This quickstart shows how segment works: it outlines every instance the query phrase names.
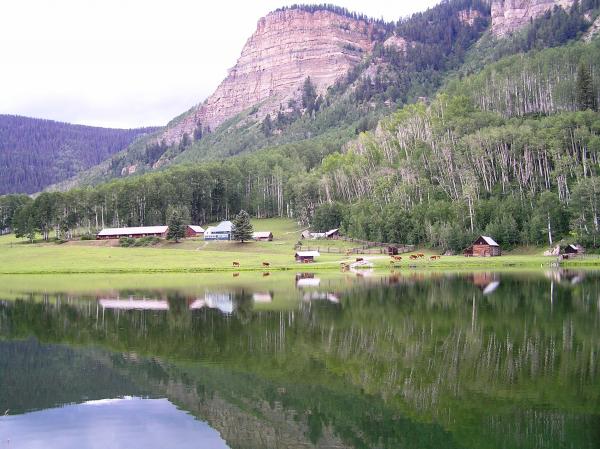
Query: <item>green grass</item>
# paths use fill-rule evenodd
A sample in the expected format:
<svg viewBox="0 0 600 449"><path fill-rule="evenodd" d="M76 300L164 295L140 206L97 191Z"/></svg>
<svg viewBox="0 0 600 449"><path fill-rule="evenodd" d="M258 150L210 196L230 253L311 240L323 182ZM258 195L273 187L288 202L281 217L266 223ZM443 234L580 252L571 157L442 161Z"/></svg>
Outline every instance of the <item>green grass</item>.
<svg viewBox="0 0 600 449"><path fill-rule="evenodd" d="M325 270L338 270L341 261L352 261L355 256L348 257L343 253L327 253L328 249L350 249L354 244L341 241L303 241L304 245L321 250L321 256L315 264L299 265L294 260L294 246L299 240L301 229L293 220L279 219L253 220L254 230L274 232L274 242L206 242L201 239L187 239L178 244L164 241L151 248L120 248L117 241L75 241L60 245L52 243L40 243L30 244L11 235L0 236L0 274L103 273L193 273L233 271L265 271L262 262L270 263L269 271L298 270L306 271ZM384 255L368 255L363 257L370 259L378 270L455 270L533 268L549 267L555 259L542 256L539 249L528 248L517 250L501 257L487 258L467 258L460 256L448 256L432 262L428 257L431 253L427 252L424 259L411 262L405 254L401 262L391 265L390 258ZM563 262L560 266L600 267L600 256L589 256L584 258ZM240 261L240 269L232 267L233 261Z"/></svg>

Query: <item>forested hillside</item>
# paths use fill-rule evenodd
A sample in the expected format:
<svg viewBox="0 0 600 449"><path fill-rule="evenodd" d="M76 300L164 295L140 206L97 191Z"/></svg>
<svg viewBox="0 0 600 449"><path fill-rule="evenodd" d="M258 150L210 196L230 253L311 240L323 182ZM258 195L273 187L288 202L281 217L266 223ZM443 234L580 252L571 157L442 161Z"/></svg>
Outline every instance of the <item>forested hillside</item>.
<svg viewBox="0 0 600 449"><path fill-rule="evenodd" d="M149 128L125 130L101 128L69 124L47 120L8 115L0 115L0 194L13 193L35 193L54 183L67 179L84 170L96 165L130 145L134 139L142 135L156 131L158 128Z"/></svg>
<svg viewBox="0 0 600 449"><path fill-rule="evenodd" d="M506 58L487 68L484 73L453 82L446 93L440 94L432 102L406 106L381 122L375 131L363 133L340 153L337 146L321 136L310 140L310 144L292 143L221 161L171 168L165 171L106 183L94 189L42 194L32 202L14 197L4 197L5 228L11 220L21 236L34 228L49 234L54 229L63 234L76 227L96 229L104 225L131 225L165 223L168 208L178 208L193 223L204 223L229 217L243 208L258 216L289 216L322 229L339 225L347 235L381 241L424 244L443 250L462 248L477 232L492 234L502 245L545 244L567 237L592 245L600 244L600 159L600 115L594 110L598 102L598 72L594 65L600 60L600 40L590 44L577 44L527 55L528 64L552 60L552 66L566 68L557 78L576 93L568 108L555 107L548 116L534 107L524 116L491 100L487 111L470 97L478 83L485 85L487 73L499 82L503 73L520 73L528 68L521 57ZM544 70L527 72L532 83L551 78ZM492 82L486 90L493 97Z"/></svg>

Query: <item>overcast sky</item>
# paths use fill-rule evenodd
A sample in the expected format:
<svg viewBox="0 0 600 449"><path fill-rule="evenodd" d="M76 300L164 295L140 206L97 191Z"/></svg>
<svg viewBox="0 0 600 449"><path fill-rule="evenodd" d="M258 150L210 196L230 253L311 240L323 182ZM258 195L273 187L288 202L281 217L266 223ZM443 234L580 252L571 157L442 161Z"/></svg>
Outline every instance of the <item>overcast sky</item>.
<svg viewBox="0 0 600 449"><path fill-rule="evenodd" d="M297 3L321 3L325 1L275 0L247 1L221 0L138 0L1 0L0 5L0 114L16 114L91 125L123 128L150 125L162 125L210 95L235 63L247 38L254 32L258 18L281 6ZM394 20L436 4L440 0L368 0L340 0L333 3L373 17Z"/></svg>

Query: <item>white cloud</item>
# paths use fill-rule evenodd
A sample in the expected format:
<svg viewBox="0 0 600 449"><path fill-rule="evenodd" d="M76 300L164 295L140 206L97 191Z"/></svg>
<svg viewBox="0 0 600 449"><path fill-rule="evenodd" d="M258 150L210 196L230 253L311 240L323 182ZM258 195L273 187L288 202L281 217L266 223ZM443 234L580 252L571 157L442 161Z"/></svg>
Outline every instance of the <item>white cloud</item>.
<svg viewBox="0 0 600 449"><path fill-rule="evenodd" d="M127 127L166 124L170 119L200 102L212 92L234 64L246 40L254 30L258 19L273 9L298 2L282 0L201 2L197 0L148 1L120 0L57 0L50 2L43 0L22 0L0 2L0 47L2 51L0 70L0 113L17 114L99 126ZM421 2L376 0L365 2L354 0L341 0L338 5L374 17L394 20L436 4L439 0L426 0Z"/></svg>

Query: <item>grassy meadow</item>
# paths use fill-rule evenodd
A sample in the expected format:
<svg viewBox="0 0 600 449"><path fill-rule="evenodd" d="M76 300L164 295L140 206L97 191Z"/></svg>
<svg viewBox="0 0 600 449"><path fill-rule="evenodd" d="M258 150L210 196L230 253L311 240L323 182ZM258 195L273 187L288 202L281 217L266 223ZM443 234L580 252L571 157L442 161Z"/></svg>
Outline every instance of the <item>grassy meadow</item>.
<svg viewBox="0 0 600 449"><path fill-rule="evenodd" d="M62 244L38 242L31 244L12 235L0 236L0 274L138 273L181 273L265 271L262 265L264 261L270 264L269 271L286 270L298 270L301 266L294 261L294 246L300 239L301 228L292 220L280 219L257 219L252 221L255 231L271 231L274 235L274 242L208 242L201 239L185 239L179 243L163 241L152 247L119 248L117 240L103 241L73 241ZM400 262L391 265L389 256L375 254L363 256L374 264L376 269L385 270L419 269L438 270L536 268L548 266L557 260L542 256L542 250L538 248L521 249L496 258L465 258L461 256L445 256L435 261L429 260L430 251L423 251L427 257L410 262L406 254ZM321 255L315 263L302 266L303 271L338 270L341 262L353 261L355 256L346 256L344 252L357 244L341 241L318 240L314 241L303 241L304 248L319 249ZM600 266L600 257L590 256L585 258L562 262L562 266ZM239 269L232 266L234 261L241 263Z"/></svg>

